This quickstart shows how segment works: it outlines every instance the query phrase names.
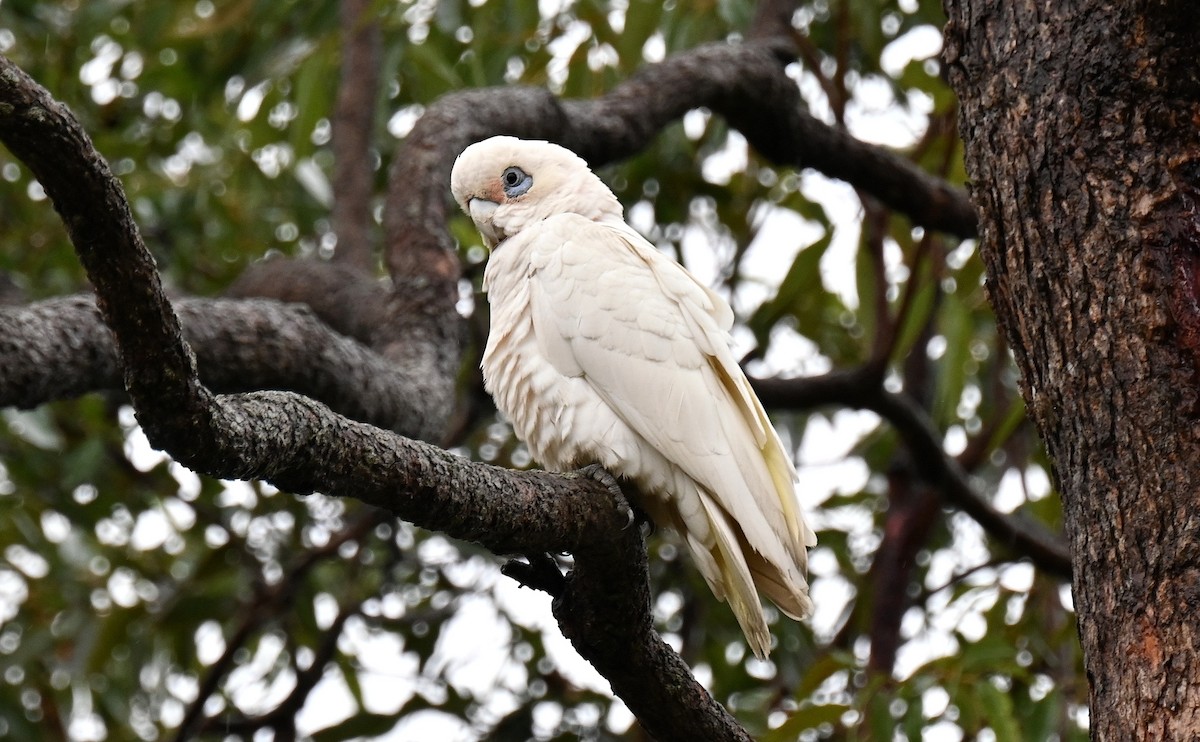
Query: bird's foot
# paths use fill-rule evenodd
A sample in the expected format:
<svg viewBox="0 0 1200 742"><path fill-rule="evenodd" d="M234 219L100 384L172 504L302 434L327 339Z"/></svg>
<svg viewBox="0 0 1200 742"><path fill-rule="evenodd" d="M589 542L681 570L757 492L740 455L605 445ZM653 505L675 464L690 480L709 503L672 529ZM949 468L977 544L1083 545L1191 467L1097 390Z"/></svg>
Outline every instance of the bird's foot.
<svg viewBox="0 0 1200 742"><path fill-rule="evenodd" d="M584 476L591 478L601 483L612 493L616 496L624 496L620 486L615 476L600 464L596 463L592 463L583 467L578 470L578 474Z"/></svg>
<svg viewBox="0 0 1200 742"><path fill-rule="evenodd" d="M618 499L620 513L626 517L627 521L624 527L628 528L636 523L643 531L644 536L652 535L656 529L654 522L640 507L632 503L620 486L614 475L597 462L583 467L576 472L579 476L584 476L594 479L602 484Z"/></svg>
<svg viewBox="0 0 1200 742"><path fill-rule="evenodd" d="M550 554L542 554L525 556L526 561L515 559L510 560L501 567L501 573L516 581L524 587L543 591L555 598L560 597L566 586L566 579L560 570L557 562Z"/></svg>
<svg viewBox="0 0 1200 742"><path fill-rule="evenodd" d="M628 502L623 491L614 475L597 462L580 468L577 472L578 475L594 479L602 484L618 499L620 513L627 518L626 528L635 523L637 519L633 509Z"/></svg>

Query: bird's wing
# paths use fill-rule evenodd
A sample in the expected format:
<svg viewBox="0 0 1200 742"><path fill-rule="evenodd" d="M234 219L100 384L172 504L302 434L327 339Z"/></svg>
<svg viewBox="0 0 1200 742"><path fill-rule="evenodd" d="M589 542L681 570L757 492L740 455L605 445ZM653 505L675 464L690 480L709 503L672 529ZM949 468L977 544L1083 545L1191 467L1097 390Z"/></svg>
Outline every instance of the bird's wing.
<svg viewBox="0 0 1200 742"><path fill-rule="evenodd" d="M797 587L789 592L802 592L807 546L816 540L801 516L794 492L794 466L727 345L732 313L725 302L625 225L598 223L568 213L541 222L533 236L529 285L533 324L540 350L561 374L584 378L626 424L710 493L711 504L686 492L671 492L688 532L711 532L710 513L714 508L729 514L751 547L784 573L780 579ZM771 595L787 613L807 614L807 598L782 601Z"/></svg>

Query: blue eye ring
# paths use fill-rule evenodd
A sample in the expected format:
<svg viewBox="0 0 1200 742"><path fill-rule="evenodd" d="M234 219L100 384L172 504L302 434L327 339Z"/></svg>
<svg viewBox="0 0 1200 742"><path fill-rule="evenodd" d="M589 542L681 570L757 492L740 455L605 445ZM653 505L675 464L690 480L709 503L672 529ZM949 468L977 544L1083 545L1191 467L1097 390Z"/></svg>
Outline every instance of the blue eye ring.
<svg viewBox="0 0 1200 742"><path fill-rule="evenodd" d="M506 196L510 198L517 197L525 194L531 187L533 183L532 177L519 167L512 166L505 169L501 176L501 184Z"/></svg>

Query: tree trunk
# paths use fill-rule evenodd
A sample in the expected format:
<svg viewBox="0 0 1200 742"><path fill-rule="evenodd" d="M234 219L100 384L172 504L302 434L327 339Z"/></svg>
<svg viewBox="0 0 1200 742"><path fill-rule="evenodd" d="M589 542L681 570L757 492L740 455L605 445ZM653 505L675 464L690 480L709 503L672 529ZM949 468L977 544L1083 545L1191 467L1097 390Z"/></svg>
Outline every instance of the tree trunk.
<svg viewBox="0 0 1200 742"><path fill-rule="evenodd" d="M1200 10L1194 0L947 0L946 62L962 106L961 125L980 223L991 298L1023 376L1023 392L1056 467L1074 565L1073 590L1090 686L1092 736L1096 739L1195 739L1200 733L1200 323Z"/></svg>

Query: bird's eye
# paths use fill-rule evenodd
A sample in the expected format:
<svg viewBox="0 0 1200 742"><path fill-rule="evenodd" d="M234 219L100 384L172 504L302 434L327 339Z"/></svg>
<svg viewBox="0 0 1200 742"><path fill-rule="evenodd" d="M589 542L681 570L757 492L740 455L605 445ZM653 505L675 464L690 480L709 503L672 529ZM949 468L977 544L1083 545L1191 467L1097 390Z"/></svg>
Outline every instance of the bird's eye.
<svg viewBox="0 0 1200 742"><path fill-rule="evenodd" d="M516 197L522 195L528 191L532 185L533 180L532 177L520 168L513 166L505 169L501 176L501 183L506 196L510 197Z"/></svg>

